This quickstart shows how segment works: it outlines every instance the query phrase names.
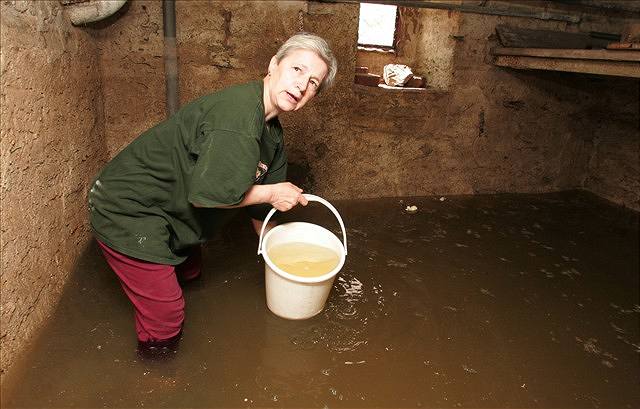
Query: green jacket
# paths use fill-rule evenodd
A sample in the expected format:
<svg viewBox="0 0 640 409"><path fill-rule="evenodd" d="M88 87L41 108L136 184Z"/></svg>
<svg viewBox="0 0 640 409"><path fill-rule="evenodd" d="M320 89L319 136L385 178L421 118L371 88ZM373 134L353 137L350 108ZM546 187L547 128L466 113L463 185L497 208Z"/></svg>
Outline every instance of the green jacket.
<svg viewBox="0 0 640 409"><path fill-rule="evenodd" d="M156 263L176 265L185 260L190 247L202 243L236 212L232 209L220 209L215 207L238 204L252 185L278 183L285 180L287 163L281 126L277 118L265 123L262 80L231 87L200 98L183 107L173 116L142 134L110 161L96 178L89 193L89 204L91 225L97 238L113 249L129 256ZM249 210L253 218L263 219L269 206L252 206Z"/></svg>

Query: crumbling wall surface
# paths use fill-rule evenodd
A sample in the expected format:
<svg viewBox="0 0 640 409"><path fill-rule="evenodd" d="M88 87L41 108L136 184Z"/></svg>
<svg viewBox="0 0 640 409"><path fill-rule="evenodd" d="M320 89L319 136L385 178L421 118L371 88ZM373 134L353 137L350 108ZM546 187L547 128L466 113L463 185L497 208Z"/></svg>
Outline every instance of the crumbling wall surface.
<svg viewBox="0 0 640 409"><path fill-rule="evenodd" d="M423 32L413 28L428 25L433 19L453 23L438 37L449 37L455 45L449 78L446 74L447 67L433 68L444 81L435 81L426 74L431 89L422 94L384 90L356 85L352 87L356 98L343 105L350 108L351 118L345 125L350 142L342 141L332 149L334 165L314 164L312 170L322 170L322 178L316 177L317 188L346 196L373 197L380 195L407 195L508 192L541 192L585 187L617 203L640 209L638 202L638 83L636 79L557 72L505 69L492 65L490 48L500 45L494 30L497 24L509 24L524 28L581 31L619 32L628 18L608 16L601 11L587 13L573 8L565 12L583 18L578 26L564 22L452 12L441 10L403 12L397 62L410 62L408 54L418 53L417 44L424 43ZM346 187L346 178L338 180L340 172L358 176ZM359 54L357 62L377 61ZM425 63L437 65L439 60L433 59Z"/></svg>
<svg viewBox="0 0 640 409"><path fill-rule="evenodd" d="M113 157L134 138L166 117L166 109L163 46L163 25L162 2L153 0L139 1L129 1L113 16L86 29L95 38L98 49L99 61L105 117L105 140L109 157Z"/></svg>
<svg viewBox="0 0 640 409"><path fill-rule="evenodd" d="M561 23L536 20L464 14L458 35L460 39L456 49L454 65L454 83L451 88L451 100L445 116L450 127L443 134L451 135L460 154L454 166L461 175L459 184L451 186L454 193L538 192L575 187L586 168L586 162L573 153L589 149L589 141L577 138L581 128L588 128L589 119L580 115L584 100L596 97L591 93L589 80L577 74L536 71L521 71L499 68L491 64L490 49L498 44L494 29L497 24L509 22L530 28L557 29Z"/></svg>
<svg viewBox="0 0 640 409"><path fill-rule="evenodd" d="M180 90L181 102L185 103L198 97L237 83L260 79L266 75L270 59L285 40L302 28L300 19L307 13L307 3L303 1L274 2L270 1L190 1L176 3L178 24L177 33L178 51L180 62Z"/></svg>
<svg viewBox="0 0 640 409"><path fill-rule="evenodd" d="M589 155L586 176L581 186L609 200L640 211L640 131L638 127L640 123L640 80L635 82L623 81L607 81L608 91L601 93L597 105L592 106L584 113L598 119L591 126L590 131L592 148L587 154Z"/></svg>
<svg viewBox="0 0 640 409"><path fill-rule="evenodd" d="M468 130L459 129L461 143L472 141L473 148L468 151L476 166L467 170L473 192L539 192L578 188L594 189L595 184L587 182L598 166L596 157L606 157L610 163L625 162L630 153L625 151L637 152L637 138L631 137L638 122L638 83L636 79L560 72L504 69L491 65L490 48L499 45L494 30L497 24L506 23L526 28L562 30L567 23L504 17L494 17L466 14L458 38L463 39L459 43L454 64L456 82L452 87L452 93L458 97L468 93L469 98L451 106L470 106L471 118L476 117L476 135L470 136ZM638 169L637 160L631 164L615 168L601 166L599 175L611 190L602 189L593 191L615 202L640 209L637 199L640 192L637 183L632 187L631 180L637 180ZM578 12L585 24L567 30L595 30L616 33L628 20ZM598 147L604 141L616 147L605 151ZM622 179L624 184L615 188Z"/></svg>
<svg viewBox="0 0 640 409"><path fill-rule="evenodd" d="M0 3L0 31L1 173L0 192L2 205L0 247L1 251L0 278L1 304L0 366L3 379L17 356L55 305L77 257L89 239L85 199L89 179L104 160L102 140L102 110L95 48L86 34L70 25L58 2L4 1Z"/></svg>
<svg viewBox="0 0 640 409"><path fill-rule="evenodd" d="M306 1L273 2L265 1L193 1L176 2L176 31L180 104L184 104L198 97L234 84L262 78L266 72L269 60L283 41L298 30L300 14L306 12ZM163 50L162 3L154 0L143 1L127 2L117 18L95 29L93 35L98 39L105 108L105 134L111 158L141 133L166 118Z"/></svg>

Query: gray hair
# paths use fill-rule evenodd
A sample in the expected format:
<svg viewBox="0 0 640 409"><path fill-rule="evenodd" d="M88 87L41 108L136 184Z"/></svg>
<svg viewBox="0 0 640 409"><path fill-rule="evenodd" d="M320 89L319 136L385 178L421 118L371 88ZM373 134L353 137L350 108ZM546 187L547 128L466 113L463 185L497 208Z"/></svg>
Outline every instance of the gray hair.
<svg viewBox="0 0 640 409"><path fill-rule="evenodd" d="M275 56L278 63L296 49L303 49L313 51L327 64L328 70L327 74L318 88L318 93L324 89L332 86L334 82L337 71L337 61L332 52L327 42L322 38L311 33L301 32L291 37L280 47Z"/></svg>

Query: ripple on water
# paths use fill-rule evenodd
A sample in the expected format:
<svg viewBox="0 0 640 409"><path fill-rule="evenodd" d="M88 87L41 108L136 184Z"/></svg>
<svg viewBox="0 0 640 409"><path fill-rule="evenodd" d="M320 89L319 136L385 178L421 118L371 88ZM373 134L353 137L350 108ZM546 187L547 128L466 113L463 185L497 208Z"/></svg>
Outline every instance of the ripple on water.
<svg viewBox="0 0 640 409"><path fill-rule="evenodd" d="M324 315L328 321L323 327L319 336L322 342L329 350L337 352L355 351L360 347L368 343L368 337L366 333L367 324L374 318L379 316L385 305L380 303L381 293L381 286L366 286L355 276L346 273L340 275L335 281L332 295L329 299L324 311Z"/></svg>
<svg viewBox="0 0 640 409"><path fill-rule="evenodd" d="M310 396L320 396L328 384L329 378L316 372L311 367L306 371L292 371L286 368L283 363L283 367L261 366L256 367L255 385L258 387L256 391L261 401L285 402L298 396L303 389Z"/></svg>
<svg viewBox="0 0 640 409"><path fill-rule="evenodd" d="M330 308L337 318L343 320L350 320L358 317L358 304L361 303L364 293L363 288L363 284L355 277L344 274L338 277L334 285L338 298L334 297L330 303Z"/></svg>
<svg viewBox="0 0 640 409"><path fill-rule="evenodd" d="M292 335L290 340L293 345L302 348L309 346L319 345L333 352L349 352L356 351L359 347L368 343L363 334L361 329L357 329L338 321L326 321L321 324L305 328Z"/></svg>
<svg viewBox="0 0 640 409"><path fill-rule="evenodd" d="M392 259L388 259L390 260L387 260L387 266L393 267L397 267L402 268L407 267L407 263L400 262Z"/></svg>
<svg viewBox="0 0 640 409"><path fill-rule="evenodd" d="M577 270L574 268L570 268L570 269L562 271L561 274L566 276L572 279L577 276L581 276L581 273Z"/></svg>

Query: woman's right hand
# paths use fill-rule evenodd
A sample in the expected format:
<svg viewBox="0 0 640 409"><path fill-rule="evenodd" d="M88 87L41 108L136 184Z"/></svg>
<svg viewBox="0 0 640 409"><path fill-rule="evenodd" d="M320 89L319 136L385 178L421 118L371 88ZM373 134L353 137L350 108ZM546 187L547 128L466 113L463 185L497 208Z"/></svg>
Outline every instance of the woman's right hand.
<svg viewBox="0 0 640 409"><path fill-rule="evenodd" d="M280 212L288 211L296 205L299 204L305 206L309 203L302 193L304 191L288 181L271 185L271 193L269 203Z"/></svg>

